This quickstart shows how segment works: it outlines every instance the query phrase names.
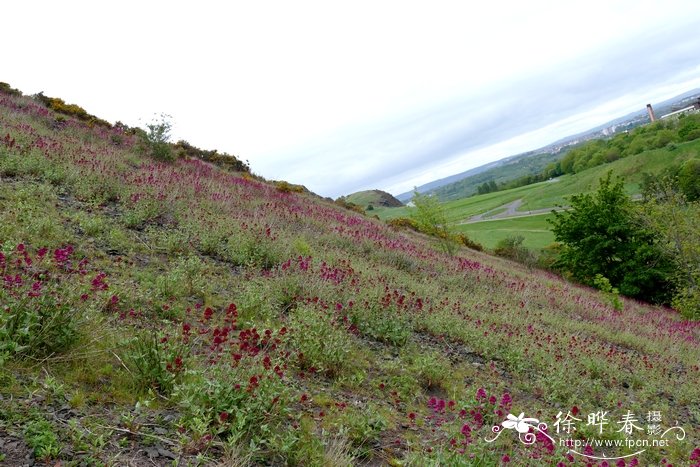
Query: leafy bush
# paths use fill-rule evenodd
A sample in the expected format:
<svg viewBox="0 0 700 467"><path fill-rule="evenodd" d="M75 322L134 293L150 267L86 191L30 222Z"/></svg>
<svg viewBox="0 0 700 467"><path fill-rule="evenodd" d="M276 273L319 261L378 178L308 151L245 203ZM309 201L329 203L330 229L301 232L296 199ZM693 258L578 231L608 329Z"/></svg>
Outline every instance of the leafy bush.
<svg viewBox="0 0 700 467"><path fill-rule="evenodd" d="M401 217L391 219L387 221L387 224L395 230L408 229L418 232L421 230L417 221L411 218Z"/></svg>
<svg viewBox="0 0 700 467"><path fill-rule="evenodd" d="M144 197L132 202L124 211L122 218L124 225L129 228L137 230L143 230L148 224L156 222L163 217L168 207L161 201L151 198Z"/></svg>
<svg viewBox="0 0 700 467"><path fill-rule="evenodd" d="M483 245L471 239L463 233L458 233L454 235L455 241L460 244L474 250L479 251L483 251Z"/></svg>
<svg viewBox="0 0 700 467"><path fill-rule="evenodd" d="M528 266L532 266L535 264L536 260L535 256L532 251L523 246L524 237L520 235L516 235L514 236L509 236L503 239L498 242L494 251L496 255L510 259L519 262Z"/></svg>
<svg viewBox="0 0 700 467"><path fill-rule="evenodd" d="M249 166L234 156L226 153L220 153L216 150L203 150L193 146L186 141L180 140L174 145L174 149L178 155L199 159L229 170L246 173L250 172Z"/></svg>
<svg viewBox="0 0 700 467"><path fill-rule="evenodd" d="M381 434L386 429L388 425L387 421L374 406L365 410L351 409L346 409L336 422L340 435L347 438L355 449L355 454L359 457L366 457L370 455L375 448Z"/></svg>
<svg viewBox="0 0 700 467"><path fill-rule="evenodd" d="M169 142L172 125L169 115L161 114L159 117L150 123L146 124L148 130L145 135L145 139L147 143L151 156L157 160L169 162L174 160L175 156L172 148Z"/></svg>
<svg viewBox="0 0 700 467"><path fill-rule="evenodd" d="M333 202L335 203L335 204L344 208L360 214L365 214L365 211L363 207L354 203L347 201L343 198L339 198Z"/></svg>
<svg viewBox="0 0 700 467"><path fill-rule="evenodd" d="M225 248L225 255L227 260L238 266L262 268L268 270L281 262L282 258L282 253L270 235L266 233L260 233L242 232L237 235L233 235L229 237Z"/></svg>
<svg viewBox="0 0 700 467"><path fill-rule="evenodd" d="M213 365L205 372L190 375L188 380L178 385L173 395L182 412L184 425L195 430L210 429L215 434L225 438L230 442L237 442L247 437L256 438L259 434L270 438L273 427L281 422L291 398L289 389L283 378L266 369L255 359L232 367L226 363Z"/></svg>
<svg viewBox="0 0 700 467"><path fill-rule="evenodd" d="M618 310L622 310L623 305L619 297L619 293L618 289L611 286L610 281L601 274L596 274L594 279L594 283L595 287L601 291L608 302L614 309Z"/></svg>
<svg viewBox="0 0 700 467"><path fill-rule="evenodd" d="M81 107L75 104L68 104L60 98L48 97L41 92L33 97L55 112L70 116L87 123L89 125L96 125L108 128L111 128L111 124L108 122L95 116L90 114Z"/></svg>
<svg viewBox="0 0 700 467"><path fill-rule="evenodd" d="M165 334L160 334L152 331L142 333L132 338L124 344L123 359L133 377L133 382L138 390L143 391L153 390L158 393L167 396L171 393L185 369L183 359L187 351L180 342L168 338Z"/></svg>
<svg viewBox="0 0 700 467"><path fill-rule="evenodd" d="M700 319L700 247L700 201L690 201L677 188L677 179L666 177L647 185L645 192L646 201L643 206L643 223L657 233L662 240L658 245L671 259L676 268L671 275L675 288L672 304L684 317L691 319Z"/></svg>
<svg viewBox="0 0 700 467"><path fill-rule="evenodd" d="M455 248L455 240L452 234L443 208L436 195L424 195L415 190L412 200L415 207L411 210L411 217L415 222L418 227L418 230L437 239L442 250L446 253L453 255Z"/></svg>
<svg viewBox="0 0 700 467"><path fill-rule="evenodd" d="M305 188L301 185L294 184L284 181L275 181L274 184L277 189L278 190L284 193L288 193L292 192L297 193L301 193L305 192Z"/></svg>
<svg viewBox="0 0 700 467"><path fill-rule="evenodd" d="M625 193L622 179L612 183L610 171L606 178L600 179L600 185L596 193L575 195L570 198L571 210L562 212L554 212L555 218L550 221L555 239L563 245L558 265L569 272L576 279L593 287L596 274L602 274L609 279L611 285L627 296L660 302L668 302L671 289L670 279L673 272L673 266L669 257L659 246L659 234L643 225L640 214Z"/></svg>

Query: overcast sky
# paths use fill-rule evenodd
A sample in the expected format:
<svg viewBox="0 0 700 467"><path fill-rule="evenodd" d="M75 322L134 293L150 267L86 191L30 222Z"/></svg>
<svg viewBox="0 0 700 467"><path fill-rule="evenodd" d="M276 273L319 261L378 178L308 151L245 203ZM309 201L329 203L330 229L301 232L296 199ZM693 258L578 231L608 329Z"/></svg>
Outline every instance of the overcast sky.
<svg viewBox="0 0 700 467"><path fill-rule="evenodd" d="M517 153L530 150L700 86L700 2L696 0L438 2L434 1L226 1L20 1L3 3L0 31L0 79L29 94L40 92L75 103L101 118L143 126L157 112L173 115L175 137L200 147L228 152L249 160L253 171L268 178L300 183L322 195L335 197L362 189L380 188L395 193Z"/></svg>

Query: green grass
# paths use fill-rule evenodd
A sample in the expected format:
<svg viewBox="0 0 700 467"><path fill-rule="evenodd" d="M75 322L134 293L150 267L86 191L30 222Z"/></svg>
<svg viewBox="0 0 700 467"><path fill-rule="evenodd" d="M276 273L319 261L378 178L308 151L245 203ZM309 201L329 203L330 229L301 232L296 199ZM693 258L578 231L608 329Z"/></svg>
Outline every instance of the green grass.
<svg viewBox="0 0 700 467"><path fill-rule="evenodd" d="M524 237L523 246L537 250L545 247L554 242L554 236L546 219L551 218L552 214L544 214L524 217L495 220L489 220L480 222L455 225L454 230L466 234L469 238L478 242L487 248L492 249L502 240L508 237L520 235Z"/></svg>

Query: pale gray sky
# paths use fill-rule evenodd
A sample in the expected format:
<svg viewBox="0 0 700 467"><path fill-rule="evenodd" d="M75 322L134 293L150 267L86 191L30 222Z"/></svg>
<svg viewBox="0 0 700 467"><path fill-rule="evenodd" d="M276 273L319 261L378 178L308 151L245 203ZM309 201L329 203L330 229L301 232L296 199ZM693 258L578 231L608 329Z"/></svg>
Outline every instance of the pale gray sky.
<svg viewBox="0 0 700 467"><path fill-rule="evenodd" d="M185 1L21 1L2 5L0 78L27 93L42 92L78 104L104 119L137 125L164 111L174 117L176 139L185 139L196 146L230 152L250 161L253 171L267 177L303 184L322 195L334 197L362 189L383 188L396 194L441 177L540 146L675 95L700 86L700 3L695 0L517 1L463 2L420 1L261 1L257 2Z"/></svg>

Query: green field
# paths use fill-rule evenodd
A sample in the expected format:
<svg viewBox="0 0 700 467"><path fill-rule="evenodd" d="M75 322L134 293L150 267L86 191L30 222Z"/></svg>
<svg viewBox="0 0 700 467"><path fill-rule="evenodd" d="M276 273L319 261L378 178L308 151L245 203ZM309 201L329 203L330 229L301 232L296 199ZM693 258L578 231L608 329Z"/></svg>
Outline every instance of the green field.
<svg viewBox="0 0 700 467"><path fill-rule="evenodd" d="M465 233L488 248L493 248L498 241L506 236L519 234L525 237L525 245L532 248L540 248L547 245L553 241L553 235L542 231L549 229L549 224L545 222L545 216L488 221L466 224L460 224L473 216L496 210L492 215L500 212L499 207L520 199L524 200L518 212L550 208L560 205L566 206L568 197L574 194L590 192L596 189L599 180L609 171L624 178L627 192L632 195L640 193L640 186L643 173L657 173L672 164L676 164L700 154L700 141L695 141L679 144L673 151L665 148L650 151L591 168L576 174L565 175L552 180L507 190L455 200L443 204L448 221L457 225L456 230ZM385 220L410 215L410 207L376 209L372 212Z"/></svg>
<svg viewBox="0 0 700 467"><path fill-rule="evenodd" d="M506 219L490 220L474 223L456 225L455 230L465 234L470 238L480 243L487 248L492 249L496 246L499 241L511 236L522 235L524 238L523 245L528 248L535 249L540 249L549 245L554 242L554 234L549 230L550 224L545 220L554 216L551 214L543 214L524 217L518 217Z"/></svg>

